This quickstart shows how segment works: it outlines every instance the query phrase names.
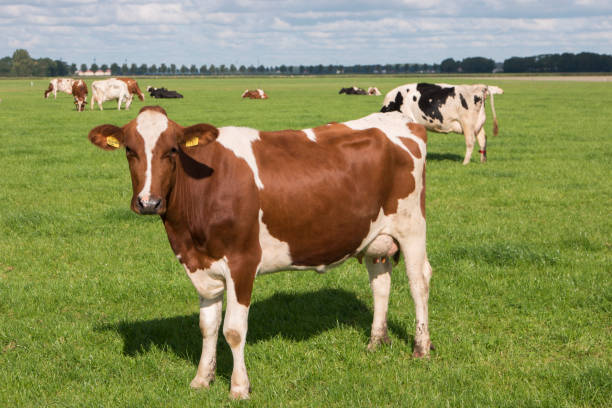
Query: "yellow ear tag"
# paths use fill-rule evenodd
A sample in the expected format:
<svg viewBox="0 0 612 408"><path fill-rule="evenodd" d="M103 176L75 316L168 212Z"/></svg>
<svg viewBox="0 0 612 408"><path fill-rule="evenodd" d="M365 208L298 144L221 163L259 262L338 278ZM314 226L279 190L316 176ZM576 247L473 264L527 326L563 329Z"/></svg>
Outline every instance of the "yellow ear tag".
<svg viewBox="0 0 612 408"><path fill-rule="evenodd" d="M117 148L120 146L119 140L112 136L108 136L106 139L107 146L108 145Z"/></svg>
<svg viewBox="0 0 612 408"><path fill-rule="evenodd" d="M196 136L186 141L185 145L186 147L190 147L198 145L199 141L199 138Z"/></svg>

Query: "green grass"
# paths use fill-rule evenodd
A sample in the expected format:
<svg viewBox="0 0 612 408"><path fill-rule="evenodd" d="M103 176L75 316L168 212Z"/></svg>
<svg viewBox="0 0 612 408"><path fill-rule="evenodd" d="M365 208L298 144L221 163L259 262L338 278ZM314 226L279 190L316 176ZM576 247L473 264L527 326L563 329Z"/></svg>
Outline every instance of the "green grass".
<svg viewBox="0 0 612 408"><path fill-rule="evenodd" d="M253 390L250 406L349 407L417 406L514 407L525 406L570 407L610 406L612 395L612 263L611 251L612 153L610 122L612 115L612 83L510 81L493 78L485 82L503 87L505 94L495 98L501 136L489 138L488 163L461 166L465 147L462 135L429 134L427 174L428 253L434 270L430 301L431 336L436 348L429 360L411 359L414 314L408 281L401 264L394 268L389 320L392 345L371 353L365 351L373 313L366 269L353 260L322 276L312 272L285 272L256 279L245 357ZM45 80L0 80L0 407L56 406L61 407L211 407L235 405L228 397L232 358L223 336L219 336L217 380L208 392L188 389L201 351L197 295L172 253L160 221L154 217L140 217L130 212L131 184L123 153L104 153L90 144L85 136L92 127L105 123L124 125L144 104L136 99L130 112L118 111L110 101L103 111L76 112L70 95L44 101ZM377 86L383 91L422 78L329 78L139 79L141 87L162 85L185 94L184 100L146 100L163 106L171 118L184 126L206 121L217 126L238 125L268 130L306 127L357 118L379 110L383 98L337 95L340 86ZM240 100L242 90L262 86L271 98L266 101Z"/></svg>

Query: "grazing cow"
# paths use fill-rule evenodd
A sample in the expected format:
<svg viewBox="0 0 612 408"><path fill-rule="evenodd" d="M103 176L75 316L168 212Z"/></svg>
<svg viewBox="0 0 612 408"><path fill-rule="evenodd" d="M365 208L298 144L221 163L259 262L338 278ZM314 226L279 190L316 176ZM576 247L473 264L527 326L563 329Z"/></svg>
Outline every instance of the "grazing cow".
<svg viewBox="0 0 612 408"><path fill-rule="evenodd" d="M44 93L44 98L48 98L49 93L53 92L54 99L56 99L58 90L59 91L69 94L72 94L72 87L75 80L71 78L55 78L50 81L48 89Z"/></svg>
<svg viewBox="0 0 612 408"><path fill-rule="evenodd" d="M100 110L103 110L102 104L107 101L117 99L118 103L118 110L121 110L121 104L125 101L125 110L129 109L133 96L129 91L127 84L123 81L112 78L107 80L94 81L91 86L92 91L91 104L90 109L93 109L94 102L97 102Z"/></svg>
<svg viewBox="0 0 612 408"><path fill-rule="evenodd" d="M369 95L380 96L381 94L380 90L376 87L369 87L367 93Z"/></svg>
<svg viewBox="0 0 612 408"><path fill-rule="evenodd" d="M160 98L183 98L183 95L177 92L178 91L168 90L164 87L160 88L156 88L149 86L148 85L147 90L150 94L151 97Z"/></svg>
<svg viewBox="0 0 612 408"><path fill-rule="evenodd" d="M248 89L243 92L242 97L243 98L256 99L268 99L268 97L262 89L250 90L249 91Z"/></svg>
<svg viewBox="0 0 612 408"><path fill-rule="evenodd" d="M339 92L339 94L356 95L367 95L367 93L364 89L353 86L354 87L346 88L342 88Z"/></svg>
<svg viewBox="0 0 612 408"><path fill-rule="evenodd" d="M452 85L444 84L412 83L395 88L386 94L381 112L401 111L413 121L423 125L428 129L435 132L446 133L452 132L464 134L466 143L466 152L463 163L464 165L470 162L476 136L480 146L481 162L486 162L486 137L484 127L486 116L484 103L487 96L491 95L491 108L494 120L494 135L498 134L498 125L494 105L493 94L503 94L503 90L497 86L477 85Z"/></svg>
<svg viewBox="0 0 612 408"><path fill-rule="evenodd" d="M126 77L118 77L114 79L116 79L120 80L126 83L128 87L129 92L133 95L136 94L141 101L145 100L144 94L140 89L136 80Z"/></svg>
<svg viewBox="0 0 612 408"><path fill-rule="evenodd" d="M365 259L374 300L372 329L368 348L374 349L381 343L388 343L387 315L393 257L396 261L402 251L416 311L415 358L428 355L431 345L428 327L428 305L429 283L432 271L426 255L425 178L426 130L421 125L409 123L401 113L375 114L344 123L333 123L300 131L290 130L267 132L241 127L217 127L202 123L184 127L171 120L161 107L144 107L134 120L121 127L108 124L95 127L88 135L91 142L106 151L125 146L133 187L131 209L138 214L159 214L164 225L171 247L198 292L200 300L200 326L203 337L202 356L191 387L208 388L215 375L217 335L220 326L224 291L228 294L223 333L232 351L234 364L231 379L231 397L249 398L250 388L244 358L247 322L254 280L256 275L288 269L313 269L321 273L353 256Z"/></svg>
<svg viewBox="0 0 612 408"><path fill-rule="evenodd" d="M75 80L72 86L72 93L74 98L74 102L78 111L84 111L88 92L87 86L83 80Z"/></svg>

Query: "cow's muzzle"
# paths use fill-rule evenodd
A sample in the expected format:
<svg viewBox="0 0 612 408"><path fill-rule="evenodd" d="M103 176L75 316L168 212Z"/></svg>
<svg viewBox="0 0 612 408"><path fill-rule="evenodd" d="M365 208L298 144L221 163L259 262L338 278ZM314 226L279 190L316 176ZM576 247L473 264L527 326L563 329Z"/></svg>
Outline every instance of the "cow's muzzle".
<svg viewBox="0 0 612 408"><path fill-rule="evenodd" d="M137 202L135 207L137 213L144 215L148 215L161 214L163 207L163 198L154 196L150 196L146 198L137 197Z"/></svg>

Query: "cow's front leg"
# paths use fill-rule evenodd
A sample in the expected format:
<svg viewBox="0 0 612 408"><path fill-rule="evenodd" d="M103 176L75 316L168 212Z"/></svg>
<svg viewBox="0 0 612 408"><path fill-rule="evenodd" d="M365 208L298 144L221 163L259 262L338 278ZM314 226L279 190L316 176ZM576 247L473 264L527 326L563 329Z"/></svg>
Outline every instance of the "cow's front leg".
<svg viewBox="0 0 612 408"><path fill-rule="evenodd" d="M199 324L203 339L201 356L196 374L190 385L193 388L208 388L215 377L216 361L216 347L221 319L223 294L213 299L207 299L200 296L200 307Z"/></svg>
<svg viewBox="0 0 612 408"><path fill-rule="evenodd" d="M231 278L227 280L227 302L223 330L224 335L227 342L231 349L233 357L233 369L231 379L231 383L230 396L234 399L248 399L250 394L250 383L247 374L244 355L244 351L248 326L248 315L251 295L255 273L255 268L250 273L250 268L246 269L240 268L237 273L235 269L232 269Z"/></svg>
<svg viewBox="0 0 612 408"><path fill-rule="evenodd" d="M366 257L365 261L369 276L370 283L373 295L374 313L370 341L368 345L368 350L375 350L380 343L390 344L390 340L387 334L387 315L391 281L391 271L392 267L391 260L387 257L383 257L381 261L377 262L371 257Z"/></svg>

